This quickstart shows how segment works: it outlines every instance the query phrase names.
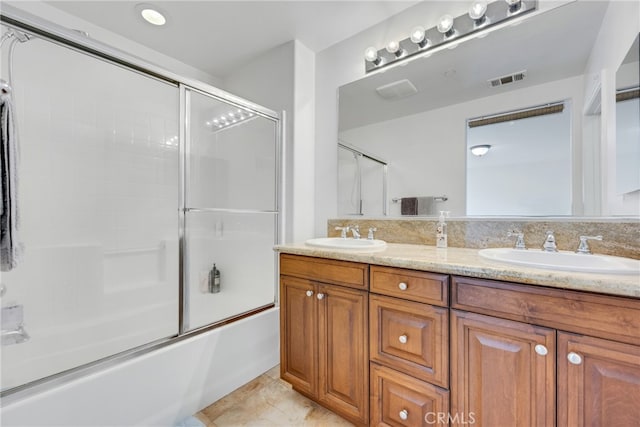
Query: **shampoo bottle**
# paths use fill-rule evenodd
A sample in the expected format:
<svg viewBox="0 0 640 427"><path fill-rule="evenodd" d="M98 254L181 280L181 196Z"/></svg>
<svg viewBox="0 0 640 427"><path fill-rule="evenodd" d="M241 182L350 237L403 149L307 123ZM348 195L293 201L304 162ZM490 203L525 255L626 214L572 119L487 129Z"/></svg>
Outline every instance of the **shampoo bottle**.
<svg viewBox="0 0 640 427"><path fill-rule="evenodd" d="M221 282L220 271L216 268L216 264L214 263L212 268L209 272L208 281L208 289L209 293L220 293L220 288Z"/></svg>
<svg viewBox="0 0 640 427"><path fill-rule="evenodd" d="M447 248L447 225L445 219L445 215L446 211L440 211L440 215L438 223L436 229L436 248Z"/></svg>

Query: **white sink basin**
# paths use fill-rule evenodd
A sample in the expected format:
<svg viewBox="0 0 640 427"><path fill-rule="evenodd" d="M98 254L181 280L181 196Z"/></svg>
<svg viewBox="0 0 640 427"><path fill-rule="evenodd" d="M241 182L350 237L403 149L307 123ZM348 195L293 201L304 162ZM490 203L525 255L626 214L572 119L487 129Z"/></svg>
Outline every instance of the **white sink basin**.
<svg viewBox="0 0 640 427"><path fill-rule="evenodd" d="M612 256L593 254L579 254L572 252L565 251L553 252L545 252L541 250L532 249L524 250L518 250L510 248L491 248L479 250L479 255L490 260L539 268L581 272L599 273L620 274L640 274L640 260Z"/></svg>
<svg viewBox="0 0 640 427"><path fill-rule="evenodd" d="M385 241L381 240L358 239L334 237L327 237L325 238L316 238L307 240L305 244L310 246L334 249L344 249L363 252L372 252L386 249L387 245Z"/></svg>

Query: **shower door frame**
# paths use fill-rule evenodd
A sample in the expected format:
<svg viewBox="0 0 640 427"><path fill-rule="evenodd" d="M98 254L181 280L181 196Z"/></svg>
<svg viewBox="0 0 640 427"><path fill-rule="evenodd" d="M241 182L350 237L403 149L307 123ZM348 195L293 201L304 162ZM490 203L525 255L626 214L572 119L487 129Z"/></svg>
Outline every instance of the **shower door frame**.
<svg viewBox="0 0 640 427"><path fill-rule="evenodd" d="M346 214L349 215L357 215L361 216L364 215L362 208L363 201L362 196L362 174L360 162L360 158L365 158L377 163L383 167L382 198L382 206L383 216L388 216L388 204L387 200L388 190L388 162L379 157L375 156L341 140L339 140L337 145L339 150L341 148L350 152L359 157L356 159L358 172L358 196L359 200L358 205L358 212L354 214Z"/></svg>
<svg viewBox="0 0 640 427"><path fill-rule="evenodd" d="M145 354L274 307L278 301L278 263L274 255L275 272L274 277L274 302L195 329L186 331L189 307L186 300L185 267L184 257L185 253L186 173L188 131L186 94L187 90L199 92L216 99L248 110L275 123L275 210L275 226L274 245L280 244L283 240L284 227L282 223L283 219L284 173L282 169L284 162L283 138L285 114L281 114L203 82L177 74L123 51L92 39L79 33L26 12L4 3L0 12L0 23L7 27L22 31L33 36L95 58L170 84L179 90L179 173L178 212L179 222L178 265L179 271L178 330L177 335L160 339L8 389L0 391L1 407L34 395L54 386L58 386L82 377L117 365Z"/></svg>

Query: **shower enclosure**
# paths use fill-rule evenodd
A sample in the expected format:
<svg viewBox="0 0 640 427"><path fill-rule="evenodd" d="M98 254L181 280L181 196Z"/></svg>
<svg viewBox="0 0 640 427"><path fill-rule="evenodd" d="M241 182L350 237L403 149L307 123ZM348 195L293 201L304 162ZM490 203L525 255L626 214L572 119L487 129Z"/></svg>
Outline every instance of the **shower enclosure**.
<svg viewBox="0 0 640 427"><path fill-rule="evenodd" d="M19 20L3 11L2 34L11 29L32 35L28 41L15 45L10 59L7 43L2 50L2 77L8 76L10 64L13 68L10 82L19 133L18 202L21 224L19 238L24 250L16 268L1 274L3 315L19 307L29 339L17 344L3 338L12 331L3 330L1 387L3 396L72 372L158 348L275 305L276 295L276 259L272 247L280 241L280 119L276 113L212 87L176 75L76 34ZM212 289L214 278L219 288Z"/></svg>
<svg viewBox="0 0 640 427"><path fill-rule="evenodd" d="M341 140L338 144L338 215L355 216L365 215L370 216L387 216L387 182L388 166L387 162L374 155L365 152Z"/></svg>

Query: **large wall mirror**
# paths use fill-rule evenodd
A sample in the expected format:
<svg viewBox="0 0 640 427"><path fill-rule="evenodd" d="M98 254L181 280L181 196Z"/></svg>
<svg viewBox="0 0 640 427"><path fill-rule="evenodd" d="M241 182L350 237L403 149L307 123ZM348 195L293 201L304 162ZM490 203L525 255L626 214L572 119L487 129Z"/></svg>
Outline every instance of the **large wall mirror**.
<svg viewBox="0 0 640 427"><path fill-rule="evenodd" d="M386 161L388 173L385 183L378 177L370 183L348 163L349 156L339 156L338 167L340 176L354 176L353 180L341 179L339 193L358 194L352 187L365 188L369 194L385 195L389 216L399 216L403 213L402 200L415 197L428 202L430 216L441 210L450 211L453 216L596 216L607 209L589 208L600 204L599 185L593 186L596 191L585 191L589 183L600 179L600 170L585 163L587 141L599 141L599 126L586 126L591 95L586 69L610 3L606 1L577 1L536 14L516 25L508 26L461 43L455 49L445 49L382 72L377 72L339 88L339 142ZM367 202L351 200L348 206L342 196L338 202L339 215L353 215L354 205L367 207ZM375 211L361 211L364 216L380 216L377 202ZM471 147L488 146L488 151L479 154ZM498 83L494 81L504 76L514 76ZM622 174L626 166L619 162Z"/></svg>
<svg viewBox="0 0 640 427"><path fill-rule="evenodd" d="M635 40L622 63L616 73L616 191L620 194L627 194L640 190L640 83L639 40L640 36L636 36Z"/></svg>

